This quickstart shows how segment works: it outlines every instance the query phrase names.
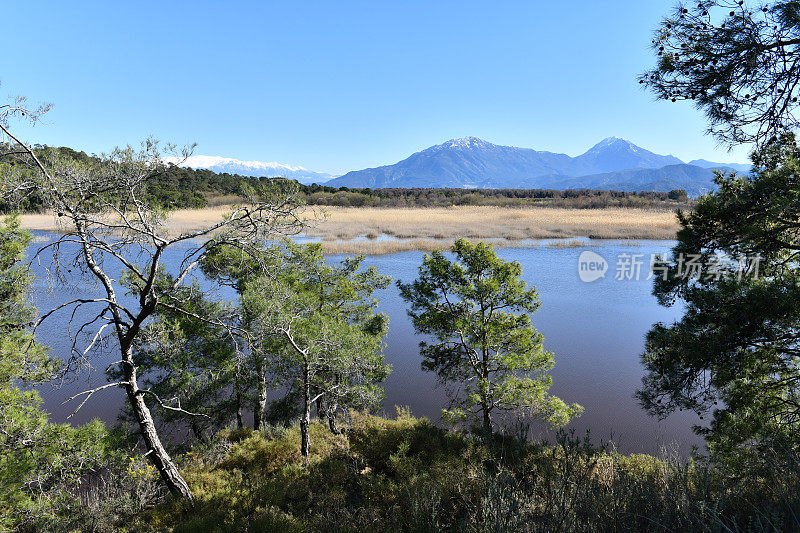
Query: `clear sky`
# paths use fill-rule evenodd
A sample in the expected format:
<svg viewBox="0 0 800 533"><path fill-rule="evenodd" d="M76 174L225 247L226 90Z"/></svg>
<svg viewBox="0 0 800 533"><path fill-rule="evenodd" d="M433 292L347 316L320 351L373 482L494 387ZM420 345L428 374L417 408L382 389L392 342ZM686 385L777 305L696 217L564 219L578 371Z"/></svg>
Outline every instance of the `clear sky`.
<svg viewBox="0 0 800 533"><path fill-rule="evenodd" d="M746 162L748 149L741 147L730 153L705 134L705 118L688 103L657 102L636 83L636 75L654 63L648 47L656 22L672 8L673 0L429 1L185 1L21 1L4 6L0 46L0 96L23 94L55 105L42 126L21 130L28 141L100 152L151 136L174 143L198 142L196 153L302 165L313 170L337 173L395 162L419 150L455 137L478 136L491 142L578 155L604 137L619 136L658 153L671 153L686 161L699 157L717 161Z"/></svg>

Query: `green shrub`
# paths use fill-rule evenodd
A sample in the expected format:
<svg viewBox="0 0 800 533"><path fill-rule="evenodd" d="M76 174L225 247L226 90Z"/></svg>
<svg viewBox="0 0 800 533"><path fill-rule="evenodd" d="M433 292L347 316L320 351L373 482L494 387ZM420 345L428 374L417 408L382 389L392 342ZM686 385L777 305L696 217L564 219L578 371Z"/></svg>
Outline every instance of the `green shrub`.
<svg viewBox="0 0 800 533"><path fill-rule="evenodd" d="M192 508L168 499L148 510L125 504L110 512L111 499L95 508L105 510L92 519L65 518L47 529L65 529L68 523L75 529L104 530L125 528L137 531L666 531L791 531L800 529L800 473L785 459L784 470L765 477L761 471L739 480L717 466L703 461L686 460L671 452L658 457L641 454L624 455L569 433L561 433L554 443L530 442L523 436L498 435L489 441L467 433L449 432L400 409L395 420L350 412L345 435L332 435L320 421L311 423L313 450L307 462L299 455L300 437L297 428L266 428L263 432L223 430L216 438L178 457L180 466L197 499Z"/></svg>

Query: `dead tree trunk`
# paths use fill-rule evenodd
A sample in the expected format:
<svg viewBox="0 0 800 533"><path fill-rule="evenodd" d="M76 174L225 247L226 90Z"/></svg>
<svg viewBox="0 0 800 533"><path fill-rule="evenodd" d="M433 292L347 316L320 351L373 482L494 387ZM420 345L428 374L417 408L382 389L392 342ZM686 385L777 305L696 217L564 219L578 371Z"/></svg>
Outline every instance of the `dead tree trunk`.
<svg viewBox="0 0 800 533"><path fill-rule="evenodd" d="M122 317L120 307L117 302L116 293L111 279L94 258L94 249L85 231L84 223L77 224L78 233L82 240L84 257L89 269L98 279L105 289L109 302L112 304L110 308L119 343L124 380L122 385L126 391L132 411L136 419L147 450L146 455L156 468L168 489L175 497L192 502L193 497L190 489L161 442L150 411L144 400L145 391L139 388L137 373L132 346L133 340L144 322L154 311L157 301L153 299L147 300L146 296L151 288L155 277L150 277L149 290L140 297L141 311L137 316L130 315L132 319L128 324ZM158 264L154 259L154 265Z"/></svg>

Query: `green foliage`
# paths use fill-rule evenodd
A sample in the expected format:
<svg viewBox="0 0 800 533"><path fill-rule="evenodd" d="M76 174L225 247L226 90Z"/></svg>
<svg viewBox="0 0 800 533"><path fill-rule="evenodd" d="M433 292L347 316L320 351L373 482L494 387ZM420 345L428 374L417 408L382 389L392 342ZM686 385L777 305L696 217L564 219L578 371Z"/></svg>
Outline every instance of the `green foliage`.
<svg viewBox="0 0 800 533"><path fill-rule="evenodd" d="M709 122L709 132L728 145L753 142L760 144L774 136L797 127L796 113L798 96L796 85L789 80L797 79L800 42L797 37L800 24L797 0L774 0L756 3L748 1L707 0L689 4L680 3L655 32L652 47L657 56L656 66L641 76L639 81L653 91L659 98L672 101L689 100L705 112Z"/></svg>
<svg viewBox="0 0 800 533"><path fill-rule="evenodd" d="M697 429L707 438L711 452L719 459L734 464L768 461L776 451L800 455L800 359L798 352L800 337L800 270L797 265L800 236L800 153L792 136L785 136L754 155L755 171L748 177L718 176L719 191L700 200L694 212L679 217L682 225L672 258L698 256L700 264L718 259L719 275L704 274L698 278L681 275L679 262L674 260L666 279L656 278L655 294L664 305L682 302L686 310L683 319L672 325L657 324L648 335L643 360L648 372L639 396L646 409L663 417L679 408L714 414L710 426ZM758 274L737 272L739 257L758 258ZM764 464L765 468L775 468L776 464Z"/></svg>
<svg viewBox="0 0 800 533"><path fill-rule="evenodd" d="M291 463L299 461L299 454L297 446L287 440L265 440L260 433L253 432L250 436L234 445L228 454L219 464L219 468L231 470L238 469L245 473L257 473L261 475L271 475Z"/></svg>
<svg viewBox="0 0 800 533"><path fill-rule="evenodd" d="M669 197L668 193L647 191L631 192L591 190L500 189L397 188L361 189L339 188L316 184L314 185L300 185L300 191L309 205L352 207L431 207L475 205L484 206L511 207L540 206L574 208L639 207L654 207L671 208L688 205L688 197L676 198Z"/></svg>
<svg viewBox="0 0 800 533"><path fill-rule="evenodd" d="M312 403L318 402L318 411L329 419L332 431L336 432L335 419L338 411L349 408L371 409L379 405L384 393L378 384L385 379L390 370L383 357L383 339L387 330L387 316L373 312L377 302L372 296L375 290L387 287L390 279L379 274L374 267L361 269L363 256L346 258L338 266L327 265L319 244L299 245L287 241L282 247L278 272L258 277L246 283L242 302L253 336L266 342L253 350L271 350L278 356L272 364L274 374L298 391L302 401L301 427L307 428ZM307 454L307 440L303 441L303 454Z"/></svg>
<svg viewBox="0 0 800 533"><path fill-rule="evenodd" d="M36 391L22 388L49 380L58 366L44 347L36 342L29 329L36 312L27 302L31 278L30 272L21 262L25 248L30 241L30 235L20 229L18 218L7 218L0 227L0 529L29 524L52 516L70 503L80 478L98 464L105 451L105 428L98 420L78 428L48 423L48 415L40 409L41 399Z"/></svg>
<svg viewBox="0 0 800 533"><path fill-rule="evenodd" d="M10 386L19 381L40 382L49 378L55 370L56 362L49 358L45 349L36 343L29 330L35 317L35 309L27 303L28 293L32 277L29 271L21 262L26 248L32 236L20 228L19 218L7 217L0 228L0 355L0 382L5 387Z"/></svg>
<svg viewBox="0 0 800 533"><path fill-rule="evenodd" d="M404 410L393 420L352 412L345 435L333 435L320 423L311 423L314 444L307 462L297 454L300 430L252 432L232 444L227 432L181 457L182 469L197 499L192 509L168 501L117 523L136 531L228 531L232 530L287 531L754 531L794 530L800 524L791 514L799 509L800 469L791 470L778 477L759 477L740 484L712 466L665 455L659 458L641 454L625 456L568 433L559 433L553 443L534 443L507 435L496 435L490 441L436 427L427 420L414 418Z"/></svg>
<svg viewBox="0 0 800 533"><path fill-rule="evenodd" d="M552 378L546 373L554 366L553 354L543 348L543 336L533 327L529 314L540 307L539 294L520 279L522 269L519 263L502 261L487 243L471 243L460 238L453 246L454 261L450 261L440 251L425 256L418 279L410 284L399 283L402 297L410 303L410 315L417 332L434 337L435 342L420 342L424 370L435 372L442 383L456 386L451 389L451 406L445 413L452 420L461 420L472 414L481 414L485 431L491 431L491 416L494 411L518 411L545 420L554 426L563 425L583 409L576 404L568 405L558 398L547 394Z"/></svg>
<svg viewBox="0 0 800 533"><path fill-rule="evenodd" d="M677 201L686 201L688 199L686 190L682 189L676 189L669 191L668 196L669 199Z"/></svg>

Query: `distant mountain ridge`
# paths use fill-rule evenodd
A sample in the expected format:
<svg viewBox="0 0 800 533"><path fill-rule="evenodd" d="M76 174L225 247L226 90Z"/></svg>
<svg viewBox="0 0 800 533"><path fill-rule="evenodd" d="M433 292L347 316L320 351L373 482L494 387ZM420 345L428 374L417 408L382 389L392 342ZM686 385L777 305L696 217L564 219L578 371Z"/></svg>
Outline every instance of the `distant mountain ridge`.
<svg viewBox="0 0 800 533"><path fill-rule="evenodd" d="M698 166L702 168L715 169L727 168L742 173L748 173L753 166L749 164L731 163L717 163L702 159L696 159L689 162L688 164Z"/></svg>
<svg viewBox="0 0 800 533"><path fill-rule="evenodd" d="M306 184L317 183L321 184L330 180L333 176L327 173L311 171L301 166L293 166L275 162L245 161L226 157L202 155L192 155L184 162L180 166L198 169L205 169L220 173L236 174L244 176L263 177L283 177L296 180Z"/></svg>
<svg viewBox="0 0 800 533"><path fill-rule="evenodd" d="M734 164L728 165L699 160L687 165L675 156L656 154L619 137L611 137L604 139L579 156L571 157L565 154L494 144L476 137L466 137L459 139L453 139L418 152L395 164L349 172L326 183L330 186L360 188L414 187L429 188L546 188L562 190L572 188L597 188L609 190L654 190L661 191L684 187L690 195L696 196L714 189L712 169L727 168L745 173L747 165Z"/></svg>

